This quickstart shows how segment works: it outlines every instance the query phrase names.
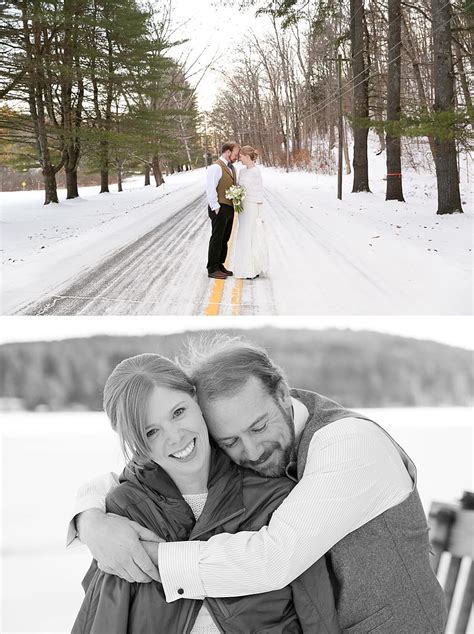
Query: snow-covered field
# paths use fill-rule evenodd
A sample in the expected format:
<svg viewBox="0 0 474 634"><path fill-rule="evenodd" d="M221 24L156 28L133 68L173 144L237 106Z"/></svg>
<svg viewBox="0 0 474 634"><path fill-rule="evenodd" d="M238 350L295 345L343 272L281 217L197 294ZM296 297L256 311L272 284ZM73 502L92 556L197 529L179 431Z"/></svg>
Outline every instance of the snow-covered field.
<svg viewBox="0 0 474 634"><path fill-rule="evenodd" d="M404 171L405 203L385 202L384 157L372 156L370 170L372 194L351 194L352 176L345 177L343 202L336 199L336 178L332 176L265 169L266 213L271 260L270 278L247 281L228 280L225 285L207 279L205 267L210 229L204 198L204 169L172 175L161 188L143 187L141 177L126 182L124 193L97 194L98 188L83 188L79 199L67 202L60 191L61 204L42 206L43 192L0 193L2 216L2 313L62 314L470 314L472 310L472 256L473 226L472 183L463 169L462 196L465 214L436 216L436 182L433 175ZM120 262L106 260L127 244L130 248ZM134 243L146 233L148 242ZM159 236L162 223L167 242Z"/></svg>
<svg viewBox="0 0 474 634"><path fill-rule="evenodd" d="M2 605L1 632L69 632L83 595L80 582L88 566L90 557L85 548L65 550L65 535L74 493L78 486L99 473L121 469L122 461L116 436L111 429L103 413L20 413L3 414L0 426L3 522L2 529ZM472 440L472 411L466 408L363 410L391 433L413 459L418 469L419 489L426 511L434 499L447 502L457 500L465 489L473 489L472 472L473 449Z"/></svg>

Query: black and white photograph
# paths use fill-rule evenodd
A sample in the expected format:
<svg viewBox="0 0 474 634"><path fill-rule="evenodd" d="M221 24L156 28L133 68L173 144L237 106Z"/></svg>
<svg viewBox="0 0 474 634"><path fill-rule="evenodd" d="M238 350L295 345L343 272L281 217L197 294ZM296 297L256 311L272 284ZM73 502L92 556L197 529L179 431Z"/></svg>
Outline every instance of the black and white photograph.
<svg viewBox="0 0 474 634"><path fill-rule="evenodd" d="M297 318L203 319L65 318L2 317L1 356L3 547L2 632L177 632L470 632L474 511L472 410L474 337L468 318L384 318Z"/></svg>

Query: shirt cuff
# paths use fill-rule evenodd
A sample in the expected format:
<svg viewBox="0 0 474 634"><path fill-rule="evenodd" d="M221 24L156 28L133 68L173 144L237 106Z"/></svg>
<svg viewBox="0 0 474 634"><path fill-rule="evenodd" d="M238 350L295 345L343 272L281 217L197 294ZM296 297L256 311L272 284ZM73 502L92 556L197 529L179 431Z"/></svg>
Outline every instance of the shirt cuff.
<svg viewBox="0 0 474 634"><path fill-rule="evenodd" d="M199 571L200 545L200 541L191 541L189 542L172 542L160 543L158 549L158 567L165 594L166 600L169 603L181 598L196 599L203 599L205 596L205 591L201 580Z"/></svg>

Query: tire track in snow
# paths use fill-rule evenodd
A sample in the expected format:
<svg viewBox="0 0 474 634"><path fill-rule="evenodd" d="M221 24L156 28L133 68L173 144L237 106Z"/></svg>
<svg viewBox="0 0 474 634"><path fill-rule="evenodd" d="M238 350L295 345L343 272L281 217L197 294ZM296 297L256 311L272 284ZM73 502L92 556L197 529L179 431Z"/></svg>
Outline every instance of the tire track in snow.
<svg viewBox="0 0 474 634"><path fill-rule="evenodd" d="M82 274L70 285L21 310L21 314L32 315L64 315L201 314L209 293L209 282L205 269L209 231L209 221L206 212L206 201L204 193L172 216L138 239L123 247L91 269Z"/></svg>

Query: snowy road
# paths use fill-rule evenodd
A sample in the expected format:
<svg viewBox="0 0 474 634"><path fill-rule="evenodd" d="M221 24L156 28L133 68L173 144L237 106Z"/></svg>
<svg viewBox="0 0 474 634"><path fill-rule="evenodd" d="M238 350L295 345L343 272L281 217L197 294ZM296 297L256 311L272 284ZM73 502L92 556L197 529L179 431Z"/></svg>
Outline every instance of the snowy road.
<svg viewBox="0 0 474 634"><path fill-rule="evenodd" d="M404 182L410 204L384 202L383 180L375 181L374 193L351 195L346 186L343 202L335 199L331 177L264 169L266 221L270 258L270 277L253 280L209 280L205 269L210 228L203 191L204 170L198 170L168 178L166 189L160 192L136 185L136 189L106 197L95 195L45 211L31 202L31 210L21 210L20 200L5 213L7 237L3 251L4 280L3 301L6 314L41 315L436 315L470 314L472 310L472 212L466 204L466 214L437 218L431 177L422 180L418 174ZM236 220L227 265L231 269Z"/></svg>
<svg viewBox="0 0 474 634"><path fill-rule="evenodd" d="M204 267L210 228L209 220L203 211L207 205L205 195L200 195L174 215L135 241L122 248L79 277L71 284L37 302L21 309L20 314L29 315L161 315L165 314L208 315L256 314L262 311L266 314L274 314L269 280L259 280L258 302L255 293L255 283L245 281L245 293L243 280L213 281L208 278Z"/></svg>

